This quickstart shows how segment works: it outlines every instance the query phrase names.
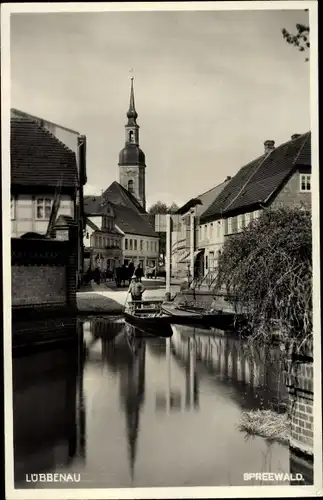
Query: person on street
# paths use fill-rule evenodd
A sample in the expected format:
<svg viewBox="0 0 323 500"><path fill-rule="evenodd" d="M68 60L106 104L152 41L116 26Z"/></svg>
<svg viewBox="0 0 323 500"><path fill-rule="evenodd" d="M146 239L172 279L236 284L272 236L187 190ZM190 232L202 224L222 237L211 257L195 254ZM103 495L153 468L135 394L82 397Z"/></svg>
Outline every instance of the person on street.
<svg viewBox="0 0 323 500"><path fill-rule="evenodd" d="M128 266L129 279L131 279L132 275L133 276L135 269L134 263L131 261Z"/></svg>
<svg viewBox="0 0 323 500"><path fill-rule="evenodd" d="M138 277L134 274L130 282L129 291L131 295L132 301L137 302L135 305L135 308L140 307L140 303L142 299L142 296L145 290L145 288L142 283L138 281Z"/></svg>
<svg viewBox="0 0 323 500"><path fill-rule="evenodd" d="M135 275L138 279L139 282L141 282L143 275L143 269L139 263L135 270Z"/></svg>

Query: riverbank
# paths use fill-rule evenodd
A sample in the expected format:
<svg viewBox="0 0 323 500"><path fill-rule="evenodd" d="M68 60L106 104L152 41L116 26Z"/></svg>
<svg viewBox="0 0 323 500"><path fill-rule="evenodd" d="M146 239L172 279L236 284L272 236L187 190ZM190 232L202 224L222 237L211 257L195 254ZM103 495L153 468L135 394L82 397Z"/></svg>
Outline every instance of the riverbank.
<svg viewBox="0 0 323 500"><path fill-rule="evenodd" d="M247 435L254 436L258 435L267 439L270 441L274 441L283 444L289 444L290 436L290 420L287 413L283 413L279 414L271 410L255 410L247 412L242 412L241 419L239 425L239 429L247 433Z"/></svg>
<svg viewBox="0 0 323 500"><path fill-rule="evenodd" d="M120 289L111 284L110 283L98 285L92 283L90 291L81 291L77 293L77 315L91 315L96 314L115 315L122 314L127 300L129 298L128 287ZM155 280L151 280L143 283L146 288L144 295L144 300L160 299L164 299L166 292L165 285L162 283L155 282ZM179 285L175 284L171 288L171 293L174 294L179 292Z"/></svg>

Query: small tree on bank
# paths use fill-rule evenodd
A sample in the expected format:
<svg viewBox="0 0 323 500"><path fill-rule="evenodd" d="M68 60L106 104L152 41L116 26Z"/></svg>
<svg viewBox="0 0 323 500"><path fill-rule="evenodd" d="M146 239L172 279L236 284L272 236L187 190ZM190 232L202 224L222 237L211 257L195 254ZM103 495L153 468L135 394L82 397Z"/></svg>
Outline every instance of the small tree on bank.
<svg viewBox="0 0 323 500"><path fill-rule="evenodd" d="M228 293L234 297L233 302L238 312L244 311L247 315L249 324L253 333L253 338L258 338L262 340L270 339L274 330L287 338L296 338L299 347L306 339L311 338L312 330L312 248L311 217L310 213L301 208L264 209L260 218L254 221L240 233L229 237L225 244L219 262L219 270L216 282L216 287L225 286Z"/></svg>

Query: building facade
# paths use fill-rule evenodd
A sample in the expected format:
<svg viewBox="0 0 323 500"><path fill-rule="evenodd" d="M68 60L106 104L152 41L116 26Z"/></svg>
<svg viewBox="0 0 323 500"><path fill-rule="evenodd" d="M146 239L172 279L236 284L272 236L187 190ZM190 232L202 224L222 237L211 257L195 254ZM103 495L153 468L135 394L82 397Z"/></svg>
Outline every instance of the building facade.
<svg viewBox="0 0 323 500"><path fill-rule="evenodd" d="M112 204L107 202L102 208L102 212L98 213L89 213L86 218L86 227L84 239L84 264L85 272L93 269L98 268L103 272L107 272L114 273L115 268L121 265L123 261L122 242L124 235L118 228L115 223L115 213Z"/></svg>
<svg viewBox="0 0 323 500"><path fill-rule="evenodd" d="M86 172L86 137L73 130L13 108L11 112L11 206L12 236L19 237L27 232L46 233L52 205L58 183L62 183L60 198L60 203L57 216L64 215L72 217L78 223L78 268L80 275L83 270L83 234L85 227L85 218L83 208L83 189L87 181Z"/></svg>
<svg viewBox="0 0 323 500"><path fill-rule="evenodd" d="M190 200L178 210L176 215L172 216L172 245L171 249L172 253L172 271L175 276L186 276L191 273L190 269L191 261L191 253L192 243L194 248L194 275L200 274L203 267L203 245L201 248L199 240L201 236L199 229L199 223L201 215L210 205L223 189L230 178L228 177L223 183L201 194L197 197ZM191 217L194 217L194 241L192 242L191 237L192 222Z"/></svg>
<svg viewBox="0 0 323 500"><path fill-rule="evenodd" d="M144 270L148 267L154 267L158 265L159 249L159 239L157 234L150 223L148 215L140 206L141 211L136 208L136 200L118 183L114 181L101 196L86 196L84 201L85 207L85 211L88 220L92 220L93 214L97 217L103 213L103 198L113 210L115 230L121 235L121 264L128 265L131 261L136 265L140 263ZM84 244L88 245L85 240Z"/></svg>
<svg viewBox="0 0 323 500"><path fill-rule="evenodd" d="M123 248L124 262L127 266L131 261L135 264L140 264L143 269L150 267L154 267L158 266L159 248L159 238L150 236L133 234L127 233L123 240Z"/></svg>
<svg viewBox="0 0 323 500"><path fill-rule="evenodd" d="M58 215L65 215L75 219L77 212L77 201L79 197L79 179L75 153L59 141L46 130L42 128L32 120L27 118L11 118L11 217L12 237L20 237L28 232L45 234L47 230L53 202L58 185L61 183Z"/></svg>

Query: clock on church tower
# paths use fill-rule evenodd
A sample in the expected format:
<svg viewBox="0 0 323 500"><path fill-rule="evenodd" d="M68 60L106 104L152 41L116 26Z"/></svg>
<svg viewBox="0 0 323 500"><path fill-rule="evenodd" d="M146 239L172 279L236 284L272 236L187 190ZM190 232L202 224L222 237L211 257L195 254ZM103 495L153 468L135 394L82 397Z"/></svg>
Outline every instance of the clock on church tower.
<svg viewBox="0 0 323 500"><path fill-rule="evenodd" d="M125 126L125 147L120 151L119 158L119 183L132 194L142 206L146 210L145 177L145 170L146 166L145 161L145 155L139 146L139 126L137 122L138 115L135 108L133 78L131 78L130 103L127 115L128 122Z"/></svg>

